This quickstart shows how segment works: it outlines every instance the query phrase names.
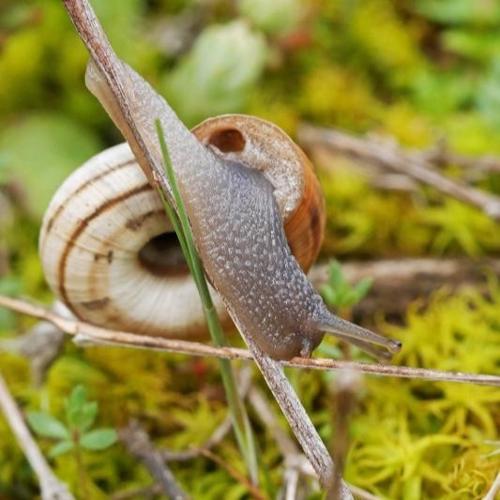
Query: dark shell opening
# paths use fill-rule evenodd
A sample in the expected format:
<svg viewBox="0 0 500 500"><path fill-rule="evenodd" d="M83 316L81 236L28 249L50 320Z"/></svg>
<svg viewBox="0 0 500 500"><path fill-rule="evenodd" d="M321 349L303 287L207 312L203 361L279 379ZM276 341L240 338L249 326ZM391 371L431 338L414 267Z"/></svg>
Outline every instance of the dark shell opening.
<svg viewBox="0 0 500 500"><path fill-rule="evenodd" d="M182 252L178 238L174 232L167 232L159 235L148 241L139 252L138 257L140 263L147 271L156 276L177 276L186 275L190 272Z"/></svg>
<svg viewBox="0 0 500 500"><path fill-rule="evenodd" d="M223 153L234 152L238 152L242 151L245 147L246 142L244 137L242 133L238 130L233 128L225 128L223 129L219 129L213 132L210 136L209 140L209 144L213 145Z"/></svg>

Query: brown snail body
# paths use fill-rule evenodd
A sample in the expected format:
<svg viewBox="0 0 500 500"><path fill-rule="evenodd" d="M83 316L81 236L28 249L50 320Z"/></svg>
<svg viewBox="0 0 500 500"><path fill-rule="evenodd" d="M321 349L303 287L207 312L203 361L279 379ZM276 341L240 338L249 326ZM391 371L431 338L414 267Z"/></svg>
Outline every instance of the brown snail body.
<svg viewBox="0 0 500 500"><path fill-rule="evenodd" d="M155 118L161 121L180 191L191 225L195 242L210 282L220 295L231 317L240 330L272 358L287 359L297 355L308 356L321 340L326 330L376 355L385 354L378 346L393 352L399 350L399 344L341 319L329 312L319 295L315 292L291 251L286 239L282 217L289 209L287 203L277 197L282 189L287 192L286 184L277 184L275 179L287 181L286 160L294 144L290 141L276 140L276 134L268 134L272 127L264 127L261 134L248 134L235 122L229 129L222 127L222 133L207 136L213 140L200 141L185 127L165 101L138 74L117 58L109 45L101 43L92 32L99 31L99 40L105 39L92 12L79 3L65 2L93 58L88 66L86 79L88 88L94 93L121 131L150 182L161 185L165 192L171 192L163 176L162 160L154 124ZM276 167L274 180L262 167L270 160ZM290 193L296 193L292 181Z"/></svg>

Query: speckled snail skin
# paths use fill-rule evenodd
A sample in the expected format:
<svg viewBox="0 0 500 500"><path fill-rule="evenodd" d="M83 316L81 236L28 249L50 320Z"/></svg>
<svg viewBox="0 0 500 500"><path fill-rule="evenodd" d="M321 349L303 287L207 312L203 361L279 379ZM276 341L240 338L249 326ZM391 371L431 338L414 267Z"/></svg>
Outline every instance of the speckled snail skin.
<svg viewBox="0 0 500 500"><path fill-rule="evenodd" d="M39 247L45 273L50 286L75 315L92 323L117 329L130 329L138 333L181 338L201 338L207 334L201 301L161 202L139 167L128 145L124 143L101 152L77 169L60 187L49 205L43 221ZM325 219L324 200L312 167L302 151L277 127L261 119L240 115L226 115L206 120L192 131L202 143L209 144L216 150L266 173L275 187L274 194L284 221L286 234L292 252L304 271L308 270L316 258L322 241ZM219 295L213 293L216 308L224 324L231 324ZM286 152L279 162L277 154L271 147L264 149L263 143L273 137L272 144Z"/></svg>
<svg viewBox="0 0 500 500"><path fill-rule="evenodd" d="M161 168L161 158L154 126L156 116L161 120L182 197L191 223L194 239L210 282L217 291L236 325L270 356L276 359L288 359L298 355L308 356L321 341L325 331L359 346L372 354L384 356L384 348L392 352L399 350L399 344L341 319L332 314L315 291L292 253L285 234L283 219L296 205L289 200L303 191L304 187L295 185L296 180L290 173L297 165L290 161L291 156L305 158L298 148L275 127L265 122L253 121L250 127L243 127L243 121L253 119L234 116L229 127L222 116L219 129L212 123L219 132L207 134L212 140L200 140L183 125L169 106L142 78L121 61L115 60L117 78L127 83L120 88L122 100L127 103L126 114L121 111L106 82L92 61L87 70L87 85L100 101L127 140L138 162ZM60 226L46 217L41 246L50 233L62 235ZM79 220L83 229L93 222L84 217ZM94 300L106 302L107 296L98 296ZM146 181L137 191L149 189ZM271 161L274 168L264 168ZM113 205L114 201L102 201Z"/></svg>

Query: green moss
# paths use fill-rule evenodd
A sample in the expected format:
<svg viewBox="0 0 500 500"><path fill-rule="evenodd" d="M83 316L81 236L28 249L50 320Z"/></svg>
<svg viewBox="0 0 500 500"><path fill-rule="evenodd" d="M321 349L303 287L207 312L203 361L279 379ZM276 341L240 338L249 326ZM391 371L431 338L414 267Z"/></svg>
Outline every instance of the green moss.
<svg viewBox="0 0 500 500"><path fill-rule="evenodd" d="M191 0L97 0L93 1L118 53L158 87L174 85L179 109L190 123L215 112L250 112L276 122L293 135L303 119L360 133L370 131L393 137L410 148L428 148L440 138L459 153L480 155L500 152L500 139L497 108L499 20L494 2L422 0L418 2L321 0L287 1L282 5L300 5L300 12L289 12L283 19L250 12L252 2L244 2L245 21L235 4L224 0L202 10ZM99 148L122 140L98 104L82 85L87 55L58 0L33 0L23 5L14 0L7 0L0 16L0 168L0 190L12 177L30 193L20 199L32 212L15 207L13 224L1 228L2 248L8 248L9 275L0 277L0 291L47 301L52 299L44 283L36 247L39 223L32 211L41 213L49 195L65 174ZM498 439L499 392L487 387L367 377L350 428L352 443L346 470L347 479L387 499L480 498L489 487L500 464L487 440ZM79 349L68 342L40 390L33 389L28 364L18 357L0 353L1 370L23 410L43 409L62 417L64 396L76 385L83 382L100 405L99 425L119 427L137 417L158 445L181 449L202 443L226 416L226 406L215 361L105 347ZM477 210L423 187L411 193L382 191L372 186L354 162L317 154L327 203L327 235L321 255L346 259L446 255L498 257L500 251L500 227ZM498 373L500 287L491 279L488 298L473 288L454 294L437 292L425 309L416 303L409 308L403 327L381 324L379 329L405 343L396 363L446 370ZM245 470L231 433L214 451L223 462L223 468L206 457L171 465L177 478L195 498L245 498L248 490L228 472ZM150 484L150 474L119 446L85 457L94 498L107 498L113 492ZM37 494L36 480L2 417L0 420L0 497L30 499ZM331 383L336 374L288 370L289 375L322 437L328 442L332 435ZM270 479L269 496L276 496L282 481L281 455L271 435L254 417L264 469ZM179 55L165 54L153 28L181 13L184 17L170 23L178 28L186 18L196 20ZM254 40L253 50L239 46L240 58L221 57L209 49L196 48L220 24L227 33L221 43L230 54L236 39ZM17 335L33 324L33 320L0 312L1 337ZM52 462L57 473L76 489L77 475L70 461L60 458ZM488 175L477 184L500 193L498 175ZM326 356L343 355L331 338L321 346ZM226 38L230 21L240 27L240 36ZM203 65L215 61L223 77ZM446 172L459 177L462 172L450 165ZM51 443L39 441L45 453Z"/></svg>

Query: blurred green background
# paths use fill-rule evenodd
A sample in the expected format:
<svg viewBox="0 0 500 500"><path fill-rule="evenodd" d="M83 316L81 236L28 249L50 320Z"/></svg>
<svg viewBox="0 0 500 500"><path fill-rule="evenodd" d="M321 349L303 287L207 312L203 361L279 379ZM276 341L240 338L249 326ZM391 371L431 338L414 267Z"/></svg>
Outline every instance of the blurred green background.
<svg viewBox="0 0 500 500"><path fill-rule="evenodd" d="M494 0L93 0L93 4L118 54L151 82L190 127L216 113L245 112L274 121L294 137L301 122L340 128L358 134L368 132L422 151L443 143L452 151L466 155L500 154L500 3ZM2 0L0 7L0 293L30 296L48 302L52 299L42 277L36 246L40 219L55 189L76 166L106 147L121 141L119 134L83 82L87 55L59 0ZM350 430L351 444L346 471L346 480L386 499L480 498L488 488L500 464L489 441L498 439L500 394L491 388L367 378ZM0 368L24 408L44 408L57 415L67 394L78 383L86 384L93 398L101 402L103 423L119 428L132 416L141 419L158 445L181 449L203 442L227 413L215 362L100 348L80 350L69 344L51 367L40 390L33 385L27 361L19 355L0 351ZM312 152L327 199L328 223L322 258L359 259L418 256L499 257L500 226L481 212L427 188L405 191L378 190L352 161ZM471 287L454 293L437 292L424 307L414 304L394 327L384 323L384 312L365 320L406 343L396 362L431 368L499 373L500 286L490 274L486 295ZM110 450L85 456L93 498L108 498L115 492L151 483L146 470L117 445ZM177 477L194 498L246 498L247 486L205 457L172 466ZM35 480L4 421L0 418L0 498L35 498ZM331 441L330 374L289 372L322 437ZM280 456L271 436L257 426L263 467L269 469L264 495L275 496L281 484ZM500 195L500 170L475 175L452 164L444 166L444 173ZM11 338L34 324L0 309L0 338ZM215 451L225 463L243 472L244 465L230 436ZM56 473L75 486L77 477L70 463L62 458L53 461Z"/></svg>

